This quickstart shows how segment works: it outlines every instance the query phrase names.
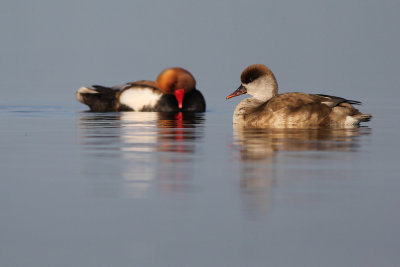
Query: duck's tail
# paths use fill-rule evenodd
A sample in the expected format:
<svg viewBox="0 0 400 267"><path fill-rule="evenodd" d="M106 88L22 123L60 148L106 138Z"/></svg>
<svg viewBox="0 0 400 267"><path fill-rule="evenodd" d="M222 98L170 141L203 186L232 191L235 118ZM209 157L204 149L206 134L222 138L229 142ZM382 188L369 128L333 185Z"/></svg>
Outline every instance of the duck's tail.
<svg viewBox="0 0 400 267"><path fill-rule="evenodd" d="M89 106L90 110L96 112L104 112L117 111L118 107L118 94L119 90L115 90L111 88L97 86L95 90L87 87L81 87L76 93L76 99L80 102L88 106Z"/></svg>
<svg viewBox="0 0 400 267"><path fill-rule="evenodd" d="M364 114L360 113L360 114L355 115L352 117L358 121L358 123L363 122L367 122L371 120L372 116L371 114Z"/></svg>
<svg viewBox="0 0 400 267"><path fill-rule="evenodd" d="M86 95L91 94L98 94L98 92L97 91L87 87L80 87L76 93L76 99L80 102L84 104L88 104L85 101Z"/></svg>

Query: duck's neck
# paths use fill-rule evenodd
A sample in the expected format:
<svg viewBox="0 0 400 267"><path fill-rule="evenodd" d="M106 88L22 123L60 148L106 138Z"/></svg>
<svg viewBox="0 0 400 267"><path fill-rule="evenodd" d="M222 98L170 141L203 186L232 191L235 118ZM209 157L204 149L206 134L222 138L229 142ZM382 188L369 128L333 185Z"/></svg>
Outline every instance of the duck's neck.
<svg viewBox="0 0 400 267"><path fill-rule="evenodd" d="M264 103L266 102L276 95L276 91L271 91L273 90L266 92L262 92L262 94L254 94L252 98L250 98L254 103L261 102L259 103Z"/></svg>
<svg viewBox="0 0 400 267"><path fill-rule="evenodd" d="M277 82L276 82L275 78L271 76L272 77L266 77L260 78L255 81L251 83L246 85L247 91L248 94L252 95L254 99L258 99L257 100L262 102L266 102L277 94L278 88Z"/></svg>

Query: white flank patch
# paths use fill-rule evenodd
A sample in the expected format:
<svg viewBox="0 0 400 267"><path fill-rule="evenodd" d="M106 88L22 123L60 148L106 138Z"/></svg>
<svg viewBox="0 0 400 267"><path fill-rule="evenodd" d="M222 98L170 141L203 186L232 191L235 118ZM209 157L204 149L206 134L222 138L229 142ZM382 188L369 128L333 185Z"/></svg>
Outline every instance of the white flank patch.
<svg viewBox="0 0 400 267"><path fill-rule="evenodd" d="M122 92L120 96L120 103L125 105L131 108L135 111L140 111L143 107L147 106L151 107L155 105L162 95L160 94L155 93L152 89L146 88L142 88L134 87L136 88L129 89Z"/></svg>
<svg viewBox="0 0 400 267"><path fill-rule="evenodd" d="M93 94L97 94L98 92L94 90L87 87L81 87L76 93L76 97L79 102L84 103L83 96L82 98L81 94L88 94L86 93Z"/></svg>

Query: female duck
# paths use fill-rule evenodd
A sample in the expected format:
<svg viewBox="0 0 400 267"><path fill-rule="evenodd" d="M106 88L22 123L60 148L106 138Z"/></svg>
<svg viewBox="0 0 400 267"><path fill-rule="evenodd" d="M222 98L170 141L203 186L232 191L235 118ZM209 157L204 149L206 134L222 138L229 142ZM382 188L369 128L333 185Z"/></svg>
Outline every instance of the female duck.
<svg viewBox="0 0 400 267"><path fill-rule="evenodd" d="M195 112L204 112L206 108L205 100L201 92L195 88L196 82L191 73L182 68L168 68L160 73L156 82L144 80L129 83L119 86L108 87L96 85L92 85L94 89L86 87L81 87L76 93L76 97L78 101L89 106L91 111L97 112L124 111L147 111L170 112L188 111Z"/></svg>
<svg viewBox="0 0 400 267"><path fill-rule="evenodd" d="M227 99L247 93L254 97L245 99L239 103L234 112L233 119L234 123L242 126L253 127L295 128L326 127L356 127L361 122L369 121L372 115L368 114L363 114L351 105L357 104L361 104L361 102L328 95L300 93L294 92L281 94L277 94L278 86L274 75L270 69L264 65L260 64L256 64L248 67L241 73L241 84L239 88L231 94L227 96Z"/></svg>

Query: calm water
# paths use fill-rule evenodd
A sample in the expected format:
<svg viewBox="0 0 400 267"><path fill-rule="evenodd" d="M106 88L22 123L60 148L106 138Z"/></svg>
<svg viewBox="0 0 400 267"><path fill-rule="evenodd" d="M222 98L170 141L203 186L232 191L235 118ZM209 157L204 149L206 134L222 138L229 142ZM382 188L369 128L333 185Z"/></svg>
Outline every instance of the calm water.
<svg viewBox="0 0 400 267"><path fill-rule="evenodd" d="M385 114L398 114L398 107L381 105L361 109L376 115L368 126L350 130L233 130L231 122L232 110L212 111L202 114L114 113L90 113L82 111L84 107L54 106L4 106L0 107L1 137L0 168L0 266L400 266L400 177L398 126Z"/></svg>

